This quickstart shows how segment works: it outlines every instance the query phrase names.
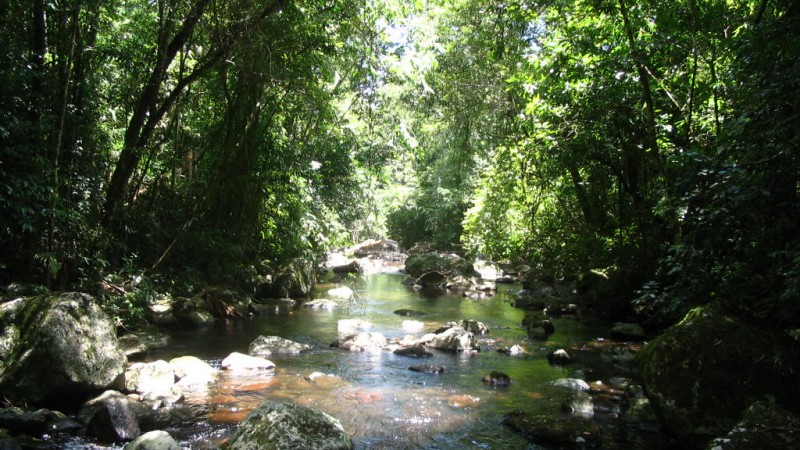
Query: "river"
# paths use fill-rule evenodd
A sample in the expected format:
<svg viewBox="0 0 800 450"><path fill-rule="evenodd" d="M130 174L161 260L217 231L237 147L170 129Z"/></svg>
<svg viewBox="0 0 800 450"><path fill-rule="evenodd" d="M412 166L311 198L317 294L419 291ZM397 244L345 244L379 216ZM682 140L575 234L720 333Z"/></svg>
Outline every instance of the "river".
<svg viewBox="0 0 800 450"><path fill-rule="evenodd" d="M607 339L607 327L589 326L573 317L553 318L556 331L546 342L530 341L521 325L526 312L512 307L517 284L500 285L497 294L487 299L475 300L449 293L416 291L402 285L402 273L378 273L355 278L346 283L357 293L356 298L331 311L305 308L277 309L274 313L246 319L216 322L213 327L170 331L170 346L150 353L146 360L167 359L185 355L197 356L215 366L232 351L247 353L249 344L259 335L274 335L314 346L312 351L295 355L275 355L268 358L278 366L274 375L223 374L208 391L187 393L186 402L202 405L208 412L202 421L188 427L169 431L185 445L195 449L212 448L225 440L248 412L266 399L282 399L319 409L339 419L350 435L357 449L513 449L538 448L501 424L503 414L516 410L553 415L562 414L562 404L570 394L547 383L552 380L578 375L593 383L595 420L605 424L613 424L620 412L620 389L610 388L614 383L627 383L629 366L617 364L612 357L636 348ZM388 338L405 336L402 321L412 319L424 322L424 330L412 334L431 332L450 320L475 319L487 324L490 332L480 338L481 351L473 354L456 354L432 350L434 357L422 359L400 356L384 351L378 353L354 352L333 348L329 345L338 339L337 321L354 317L373 323L370 331L382 333ZM557 348L564 348L578 355L576 363L566 366L549 365L546 355ZM505 388L483 385L482 377L495 370L508 374L513 383ZM521 344L529 355L515 358L496 351L497 347ZM421 363L443 366L442 374L417 373L407 368ZM418 318L401 317L393 311L408 308L425 314ZM338 284L319 284L313 296L320 298ZM308 379L316 371L334 376Z"/></svg>

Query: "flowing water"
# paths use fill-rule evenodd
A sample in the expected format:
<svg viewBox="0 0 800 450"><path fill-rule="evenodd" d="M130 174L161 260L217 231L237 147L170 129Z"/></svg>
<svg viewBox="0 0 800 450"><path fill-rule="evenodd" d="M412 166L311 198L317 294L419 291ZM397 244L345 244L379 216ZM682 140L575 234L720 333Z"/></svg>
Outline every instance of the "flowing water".
<svg viewBox="0 0 800 450"><path fill-rule="evenodd" d="M197 356L215 366L232 351L247 353L249 344L259 335L274 335L315 346L310 352L294 355L274 355L268 358L278 366L274 374L222 374L218 382L206 392L187 393L187 403L202 404L208 412L203 421L191 427L170 431L191 449L213 447L228 437L247 413L266 399L282 399L321 410L340 420L358 449L407 448L434 449L513 449L538 448L501 424L503 414L519 409L538 414L562 414L561 405L568 393L547 384L551 380L572 376L580 369L590 382L620 375L601 348L612 343L603 339L607 328L591 328L572 318L553 319L557 332L546 342L530 341L521 325L525 312L512 306L517 285L500 285L496 296L476 301L455 294L417 292L402 285L403 274L383 273L363 276L346 283L356 291L356 298L331 311L302 308L276 310L274 314L217 323L211 328L173 331L169 348L149 354L147 360L164 359L185 355ZM350 352L329 346L338 339L337 321L356 317L373 323L370 331L383 333L387 338L431 332L446 322L472 318L486 324L491 331L480 339L481 351L473 354L456 354L431 350L433 357L421 359L399 356L389 352ZM545 355L558 347L581 353L578 363L562 367L550 365ZM424 323L424 329L411 334L403 329L403 320L413 319L392 313L399 309L412 309L425 314L415 319ZM483 385L481 378L494 370L508 374L513 383L505 388ZM595 409L602 412L595 420L614 419L620 408L613 402L595 401ZM529 355L515 358L495 351L498 347L521 344ZM442 374L417 373L407 368L422 363L445 367ZM338 285L318 285L314 297L324 297L327 290ZM309 379L314 371L334 376Z"/></svg>

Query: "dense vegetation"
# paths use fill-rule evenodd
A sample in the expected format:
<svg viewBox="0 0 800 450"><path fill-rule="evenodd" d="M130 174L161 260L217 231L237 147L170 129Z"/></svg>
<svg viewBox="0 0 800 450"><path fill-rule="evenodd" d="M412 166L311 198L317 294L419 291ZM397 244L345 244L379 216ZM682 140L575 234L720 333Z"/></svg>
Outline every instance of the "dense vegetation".
<svg viewBox="0 0 800 450"><path fill-rule="evenodd" d="M750 318L784 328L800 321L799 139L800 127L800 2L789 0L643 2L632 0L313 1L122 0L34 1L0 5L0 211L0 282L24 281L57 289L93 286L102 279L143 279L187 291L206 283L235 283L252 263L316 257L333 246L388 234L408 247L418 242L525 265L542 276L571 279L588 274L607 281L601 298L625 298L625 313L640 312L655 325L669 324L692 306L720 298Z"/></svg>

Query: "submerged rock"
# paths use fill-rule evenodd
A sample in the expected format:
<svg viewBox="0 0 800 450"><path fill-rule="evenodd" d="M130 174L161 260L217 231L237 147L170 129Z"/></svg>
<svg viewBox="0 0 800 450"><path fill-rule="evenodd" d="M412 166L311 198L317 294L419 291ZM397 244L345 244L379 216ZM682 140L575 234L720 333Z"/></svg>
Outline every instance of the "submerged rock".
<svg viewBox="0 0 800 450"><path fill-rule="evenodd" d="M81 293L57 293L24 299L14 315L14 323L19 332L19 339L8 355L4 369L0 377L0 390L9 401L24 401L30 404L49 403L60 404L83 398L114 385L123 373L127 359L119 347L114 324L89 295Z"/></svg>
<svg viewBox="0 0 800 450"><path fill-rule="evenodd" d="M580 379L574 378L562 378L560 379L552 380L547 384L557 387L563 388L574 391L581 391L585 392L590 390L589 384L585 381Z"/></svg>
<svg viewBox="0 0 800 450"><path fill-rule="evenodd" d="M426 313L419 311L408 309L399 309L392 312L395 314L400 316L411 317L421 317L426 315Z"/></svg>
<svg viewBox="0 0 800 450"><path fill-rule="evenodd" d="M491 373L486 375L481 379L484 384L495 386L507 386L511 384L511 380L509 376L505 373L496 371L492 371Z"/></svg>
<svg viewBox="0 0 800 450"><path fill-rule="evenodd" d="M417 365L408 367L407 369L415 372L426 373L438 374L444 372L444 367L437 365L424 364L426 365Z"/></svg>
<svg viewBox="0 0 800 450"><path fill-rule="evenodd" d="M351 450L353 446L346 432L338 420L320 411L286 402L267 401L248 415L228 442L222 448L226 450L281 450L285 449L332 450Z"/></svg>
<svg viewBox="0 0 800 450"><path fill-rule="evenodd" d="M338 303L332 300L328 299L316 299L311 301L303 303L303 307L313 309L331 310L335 309L339 307Z"/></svg>
<svg viewBox="0 0 800 450"><path fill-rule="evenodd" d="M754 402L766 398L774 398L779 405L790 411L797 411L800 403L800 392L797 388L797 375L800 371L800 358L795 350L779 337L744 322L726 313L718 303L691 310L682 321L670 328L642 349L637 357L645 390L656 413L667 428L686 446L702 447L715 437L728 433L741 417L742 413Z"/></svg>
<svg viewBox="0 0 800 450"><path fill-rule="evenodd" d="M273 354L298 354L309 350L313 347L307 344L303 344L276 336L266 336L260 335L250 344L248 354L255 356L267 356Z"/></svg>
<svg viewBox="0 0 800 450"><path fill-rule="evenodd" d="M519 432L530 441L536 444L549 447L574 449L585 448L593 448L599 445L601 438L599 427L592 420L571 416L536 416L527 414L523 412L512 412L504 416L503 423L513 430Z"/></svg>
<svg viewBox="0 0 800 450"><path fill-rule="evenodd" d="M423 346L419 345L415 345L408 347L403 347L396 350L392 353L402 356L414 357L419 358L426 358L431 357L434 355L427 351Z"/></svg>
<svg viewBox="0 0 800 450"><path fill-rule="evenodd" d="M558 349L548 354L547 359L550 364L559 365L569 364L575 361L573 359L564 349Z"/></svg>

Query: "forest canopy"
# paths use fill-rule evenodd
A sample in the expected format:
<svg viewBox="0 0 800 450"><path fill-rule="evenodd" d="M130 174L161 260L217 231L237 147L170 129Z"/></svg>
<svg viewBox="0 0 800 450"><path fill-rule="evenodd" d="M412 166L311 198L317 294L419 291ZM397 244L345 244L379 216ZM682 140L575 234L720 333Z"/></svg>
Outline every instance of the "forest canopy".
<svg viewBox="0 0 800 450"><path fill-rule="evenodd" d="M794 1L487 0L229 1L209 0L7 1L0 8L0 237L0 281L42 285L52 289L86 288L110 277L142 277L180 291L211 283L236 283L251 264L318 258L332 248L374 237L391 237L407 248L425 241L437 248L507 262L549 279L577 280L603 299L623 299L620 314L641 314L656 327L673 322L691 307L719 299L748 317L780 327L800 324L800 235L798 215L800 115L800 2ZM600 293L588 281L592 276L608 281Z"/></svg>

